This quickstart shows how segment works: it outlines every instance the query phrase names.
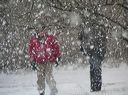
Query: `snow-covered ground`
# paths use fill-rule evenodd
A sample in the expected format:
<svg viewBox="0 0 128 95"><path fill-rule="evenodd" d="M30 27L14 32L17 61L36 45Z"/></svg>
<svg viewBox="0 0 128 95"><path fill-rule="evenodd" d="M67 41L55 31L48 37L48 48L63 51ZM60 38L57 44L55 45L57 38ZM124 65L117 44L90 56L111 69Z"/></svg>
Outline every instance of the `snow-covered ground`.
<svg viewBox="0 0 128 95"><path fill-rule="evenodd" d="M103 80L103 84L102 91L98 92L90 92L89 81L89 67L76 69L77 70L72 70L71 67L65 68L58 68L60 69L55 68L53 73L56 81L57 82L58 94L59 95L128 95L128 67L124 65L119 68L113 68L103 67L103 74L102 72ZM8 74L0 74L0 95L38 95L37 87L36 82L37 77L36 76L36 72L33 72L20 70L16 72ZM49 89L47 85L46 87L46 94L44 95L49 95Z"/></svg>

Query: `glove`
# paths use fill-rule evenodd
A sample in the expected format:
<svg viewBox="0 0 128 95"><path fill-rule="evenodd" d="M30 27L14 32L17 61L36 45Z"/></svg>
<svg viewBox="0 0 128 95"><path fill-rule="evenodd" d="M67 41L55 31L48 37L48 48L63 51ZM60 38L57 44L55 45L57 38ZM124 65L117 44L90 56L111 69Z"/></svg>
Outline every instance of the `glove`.
<svg viewBox="0 0 128 95"><path fill-rule="evenodd" d="M84 52L84 50L81 44L80 47L80 51L83 52Z"/></svg>
<svg viewBox="0 0 128 95"><path fill-rule="evenodd" d="M61 57L58 57L57 59L58 63L61 59Z"/></svg>
<svg viewBox="0 0 128 95"><path fill-rule="evenodd" d="M58 61L55 61L55 65L56 63L55 67L58 67L59 64Z"/></svg>
<svg viewBox="0 0 128 95"><path fill-rule="evenodd" d="M81 44L80 46L80 50L82 53L82 54L86 56L86 52L85 52L83 47L82 46Z"/></svg>
<svg viewBox="0 0 128 95"><path fill-rule="evenodd" d="M55 63L57 68L57 66L58 66L61 59L61 57L58 57Z"/></svg>
<svg viewBox="0 0 128 95"><path fill-rule="evenodd" d="M35 62L33 61L32 60L31 67L32 65L32 70L35 70L33 71L37 70L37 67Z"/></svg>

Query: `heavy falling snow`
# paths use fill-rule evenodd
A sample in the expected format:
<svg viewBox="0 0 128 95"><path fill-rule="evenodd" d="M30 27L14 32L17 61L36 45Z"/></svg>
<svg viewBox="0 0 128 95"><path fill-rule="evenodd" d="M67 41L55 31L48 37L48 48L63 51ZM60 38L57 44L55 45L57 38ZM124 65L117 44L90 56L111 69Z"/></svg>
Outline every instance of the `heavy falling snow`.
<svg viewBox="0 0 128 95"><path fill-rule="evenodd" d="M84 68L80 68L75 70L74 71L72 66L69 66L65 68L54 68L54 72L53 72L55 79L57 83L58 93L57 95L127 95L128 93L128 67L124 64L118 68L103 67L103 74L102 72L103 79L103 83L102 90L99 92L90 92L90 86L89 71L89 67ZM3 95L38 95L37 87L36 82L37 78L36 76L36 72L31 71L17 70L19 71L8 74L0 74L0 94ZM44 95L49 95L50 93L48 86L46 86L46 94Z"/></svg>
<svg viewBox="0 0 128 95"><path fill-rule="evenodd" d="M0 0L0 95L39 95L36 82L37 80L37 71L33 71L30 63L28 51L29 41L32 35L37 32L45 32L55 35L60 45L61 55L62 53L60 63L58 67L54 67L53 75L56 81L58 90L58 95L128 95L128 0ZM87 46L92 50L97 50L99 54L103 57L102 66L102 83L103 83L101 91L95 92L91 92L90 81L90 63L89 59L91 58L87 52ZM50 91L48 85L46 85L46 90L45 95L50 95ZM103 51L102 46L105 45L105 49L107 50ZM81 52L81 46L85 49ZM101 58L94 56L97 58L96 61ZM85 34L80 37L81 33ZM101 54L102 50L105 54ZM102 35L104 32L105 36ZM82 37L85 39L80 39Z"/></svg>

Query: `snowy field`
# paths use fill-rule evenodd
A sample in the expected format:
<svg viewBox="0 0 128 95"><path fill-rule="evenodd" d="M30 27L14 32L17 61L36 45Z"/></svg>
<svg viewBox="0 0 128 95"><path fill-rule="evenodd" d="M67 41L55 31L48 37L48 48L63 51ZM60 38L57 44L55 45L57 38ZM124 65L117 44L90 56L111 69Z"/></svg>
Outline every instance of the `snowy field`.
<svg viewBox="0 0 128 95"><path fill-rule="evenodd" d="M53 73L55 77L57 84L58 92L59 90L58 95L128 95L128 67L124 65L123 65L118 68L113 68L103 67L103 75L102 73L103 79L103 84L102 91L98 92L90 92L89 81L89 67L76 69L77 70L72 70L71 67L65 68L55 68ZM36 82L37 77L36 76L36 72L25 71L23 70L18 70L17 72L8 74L0 74L0 95L38 95L37 87ZM49 89L47 85L46 87L46 91L45 95L49 95Z"/></svg>

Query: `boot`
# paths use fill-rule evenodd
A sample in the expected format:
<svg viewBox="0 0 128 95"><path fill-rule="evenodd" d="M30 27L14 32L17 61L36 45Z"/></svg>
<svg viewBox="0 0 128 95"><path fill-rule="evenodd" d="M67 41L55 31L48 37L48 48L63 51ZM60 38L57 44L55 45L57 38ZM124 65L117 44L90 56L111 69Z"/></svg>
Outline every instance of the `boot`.
<svg viewBox="0 0 128 95"><path fill-rule="evenodd" d="M40 95L44 95L44 93L40 93Z"/></svg>
<svg viewBox="0 0 128 95"><path fill-rule="evenodd" d="M42 91L41 90L40 95L45 95L45 93L46 92Z"/></svg>

